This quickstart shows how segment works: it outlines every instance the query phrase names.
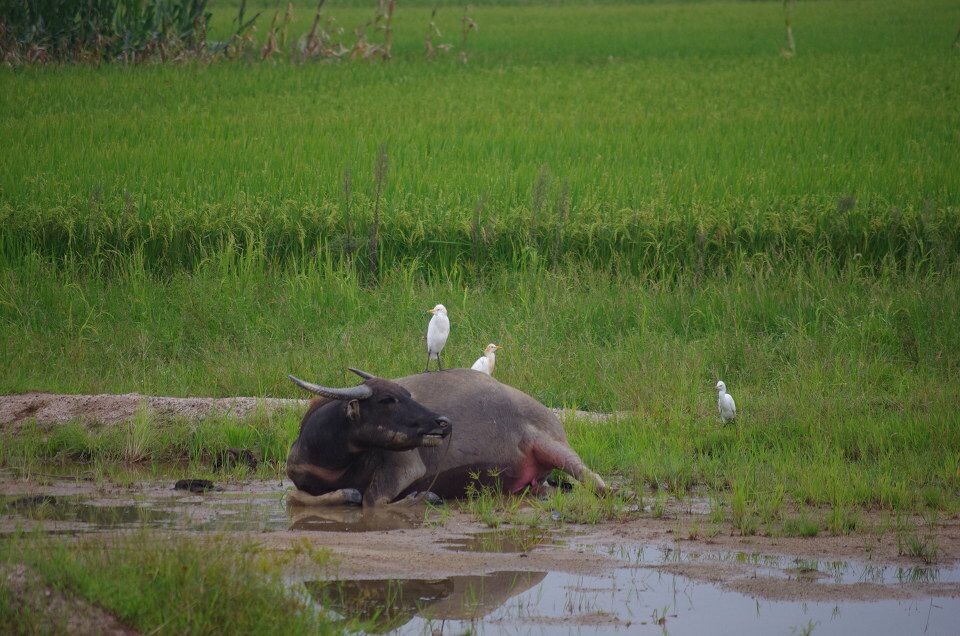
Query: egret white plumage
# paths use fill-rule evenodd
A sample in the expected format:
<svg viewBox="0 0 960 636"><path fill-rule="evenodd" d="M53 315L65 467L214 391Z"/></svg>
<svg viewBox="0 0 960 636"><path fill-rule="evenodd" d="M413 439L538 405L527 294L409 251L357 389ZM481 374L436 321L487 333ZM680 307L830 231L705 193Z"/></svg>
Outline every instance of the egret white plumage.
<svg viewBox="0 0 960 636"><path fill-rule="evenodd" d="M718 381L716 387L718 394L718 408L722 423L726 423L736 418L736 406L733 398L730 394L726 392L726 384L722 381Z"/></svg>
<svg viewBox="0 0 960 636"><path fill-rule="evenodd" d="M424 370L425 374L429 369L429 361L436 358L439 370L442 370L442 363L440 358L440 354L444 347L448 338L450 330L450 324L446 309L443 304L438 304L433 308L427 311L434 315L429 322L426 336L428 357L427 364Z"/></svg>
<svg viewBox="0 0 960 636"><path fill-rule="evenodd" d="M501 346L491 343L487 345L484 351L484 355L477 359L470 369L472 369L492 376L496 361L496 352Z"/></svg>

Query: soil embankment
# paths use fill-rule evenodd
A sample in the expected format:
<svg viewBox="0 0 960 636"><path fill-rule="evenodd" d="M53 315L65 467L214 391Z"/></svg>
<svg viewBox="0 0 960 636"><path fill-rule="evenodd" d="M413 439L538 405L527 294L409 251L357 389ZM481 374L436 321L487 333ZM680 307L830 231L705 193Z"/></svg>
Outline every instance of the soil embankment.
<svg viewBox="0 0 960 636"><path fill-rule="evenodd" d="M31 392L27 393L0 396L0 425L6 430L29 420L45 425L76 421L103 424L110 424L132 420L141 410L146 410L152 418L159 420L184 419L200 419L213 416L245 418L260 412L266 415L285 409L305 409L309 400L265 397L232 397L228 398L147 396L135 393L83 395ZM602 420L608 418L608 414L554 409L558 415L573 415L579 418Z"/></svg>

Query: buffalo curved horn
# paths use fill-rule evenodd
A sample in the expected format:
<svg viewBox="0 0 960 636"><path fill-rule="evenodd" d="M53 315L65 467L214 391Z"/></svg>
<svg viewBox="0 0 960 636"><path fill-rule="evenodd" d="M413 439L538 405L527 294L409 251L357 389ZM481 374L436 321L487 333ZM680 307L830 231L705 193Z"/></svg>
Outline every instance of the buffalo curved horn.
<svg viewBox="0 0 960 636"><path fill-rule="evenodd" d="M336 400L361 400L369 398L373 392L371 388L365 385L360 385L348 388L331 388L321 386L304 381L292 375L288 375L291 381L303 389L321 396Z"/></svg>
<svg viewBox="0 0 960 636"><path fill-rule="evenodd" d="M366 380L373 379L377 377L372 374L366 372L352 367L348 367L348 370Z"/></svg>

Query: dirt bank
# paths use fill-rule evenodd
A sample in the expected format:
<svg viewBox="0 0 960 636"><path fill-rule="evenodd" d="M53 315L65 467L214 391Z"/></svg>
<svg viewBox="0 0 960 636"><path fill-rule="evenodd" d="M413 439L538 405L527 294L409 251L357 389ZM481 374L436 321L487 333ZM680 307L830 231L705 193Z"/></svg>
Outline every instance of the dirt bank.
<svg viewBox="0 0 960 636"><path fill-rule="evenodd" d="M147 396L135 393L117 394L78 395L32 392L28 393L0 396L0 426L5 431L16 430L22 422L35 421L42 425L58 424L75 420L89 423L112 424L132 420L140 410L145 409L155 420L186 419L200 419L211 416L248 417L258 412L269 414L282 409L302 410L306 408L308 400L261 397L237 397L227 398ZM559 409L552 409L560 416L570 416L597 421L611 417L607 414Z"/></svg>

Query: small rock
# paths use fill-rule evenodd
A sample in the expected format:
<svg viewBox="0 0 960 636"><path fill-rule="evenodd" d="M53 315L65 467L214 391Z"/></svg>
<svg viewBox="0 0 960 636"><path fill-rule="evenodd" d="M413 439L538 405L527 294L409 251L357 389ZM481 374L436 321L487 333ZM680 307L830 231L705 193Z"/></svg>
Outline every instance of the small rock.
<svg viewBox="0 0 960 636"><path fill-rule="evenodd" d="M213 481L201 479L181 479L176 482L174 488L177 490L183 490L195 493L203 493L214 489Z"/></svg>

